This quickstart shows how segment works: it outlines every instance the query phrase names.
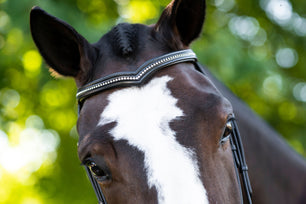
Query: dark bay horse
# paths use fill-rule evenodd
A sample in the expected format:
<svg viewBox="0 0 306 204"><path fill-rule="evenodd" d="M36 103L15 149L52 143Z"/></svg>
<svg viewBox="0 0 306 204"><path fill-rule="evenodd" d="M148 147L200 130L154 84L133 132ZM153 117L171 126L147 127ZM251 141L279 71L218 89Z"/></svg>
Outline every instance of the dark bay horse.
<svg viewBox="0 0 306 204"><path fill-rule="evenodd" d="M102 87L107 87L103 91L86 96L86 100L81 100L78 123L79 141L78 153L82 163L90 169L103 192L107 203L241 203L240 186L237 177L229 137L228 121L235 113L243 137L253 190L253 203L305 203L306 187L306 162L295 153L262 121L207 71L205 76L195 68L194 63L184 62L169 65L150 75L150 79L133 86L108 87L124 78L121 73L138 73L135 78L142 76L136 70L149 60L175 52L189 50L190 43L200 35L205 15L205 0L173 0L164 11L156 25L147 26L139 24L119 24L106 34L95 44L90 44L68 24L50 15L38 8L31 10L31 29L33 38L44 59L54 70L63 75L74 77L81 96L84 91L96 90ZM106 84L91 84L102 78Z"/></svg>

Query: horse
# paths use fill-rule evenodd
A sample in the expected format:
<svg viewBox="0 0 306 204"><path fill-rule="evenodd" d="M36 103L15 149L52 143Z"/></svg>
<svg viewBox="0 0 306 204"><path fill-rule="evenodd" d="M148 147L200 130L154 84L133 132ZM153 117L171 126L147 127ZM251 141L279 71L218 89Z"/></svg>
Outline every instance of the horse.
<svg viewBox="0 0 306 204"><path fill-rule="evenodd" d="M115 26L96 43L91 44L68 24L37 7L32 9L30 17L31 32L34 41L45 61L59 74L74 78L78 88L79 114L77 125L79 135L78 150L79 158L86 169L101 203L235 203L250 202L250 184L247 180L247 165L240 165L241 169L236 169L237 163L244 163L243 147L239 143L239 134L234 117L238 120L250 173L250 179L253 188L252 203L303 203L306 199L306 165L304 160L289 148L279 136L220 82L213 77L208 70L199 65L194 54L190 49L191 43L200 35L205 17L205 0L173 0L165 9L156 24L148 26L140 24L132 24L122 23ZM246 184L243 193L240 187L241 182ZM236 161L237 152L241 159ZM240 151L234 150L240 146ZM238 172L244 173L239 176Z"/></svg>

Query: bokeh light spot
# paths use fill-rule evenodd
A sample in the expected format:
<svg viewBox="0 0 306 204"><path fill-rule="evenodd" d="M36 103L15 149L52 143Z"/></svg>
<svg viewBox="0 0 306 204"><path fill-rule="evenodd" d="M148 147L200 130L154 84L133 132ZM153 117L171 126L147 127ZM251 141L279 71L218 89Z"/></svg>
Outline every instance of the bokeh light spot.
<svg viewBox="0 0 306 204"><path fill-rule="evenodd" d="M280 105L278 110L280 118L283 120L291 120L295 118L297 114L297 109L294 104L286 102L287 103L284 103Z"/></svg>
<svg viewBox="0 0 306 204"><path fill-rule="evenodd" d="M10 144L11 146L15 146L19 144L19 137L24 128L25 127L23 127L17 123L15 122L13 122L9 124L8 131L7 131L9 138Z"/></svg>
<svg viewBox="0 0 306 204"><path fill-rule="evenodd" d="M129 0L114 0L117 4L122 5L127 5L129 2Z"/></svg>
<svg viewBox="0 0 306 204"><path fill-rule="evenodd" d="M0 149L4 150L2 149L4 149L8 146L9 142L8 137L5 132L4 133L1 129L0 132Z"/></svg>
<svg viewBox="0 0 306 204"><path fill-rule="evenodd" d="M298 56L297 52L293 49L289 48L281 48L283 49L279 49L276 54L276 61L279 66L283 68L290 68L296 65L298 61Z"/></svg>
<svg viewBox="0 0 306 204"><path fill-rule="evenodd" d="M299 101L306 102L306 83L301 82L301 83L296 84L294 88L293 89L293 94L295 98Z"/></svg>
<svg viewBox="0 0 306 204"><path fill-rule="evenodd" d="M269 12L278 20L289 20L292 14L292 7L290 3L286 1L279 1L274 0L270 1L267 7L268 11Z"/></svg>
<svg viewBox="0 0 306 204"><path fill-rule="evenodd" d="M261 5L266 12L267 16L272 20L279 24L280 25L286 25L289 23L293 13L292 11L292 7L291 3L286 0L262 0L261 3Z"/></svg>
<svg viewBox="0 0 306 204"><path fill-rule="evenodd" d="M89 15L89 19L92 23L96 24L100 24L101 22L102 21L107 18L106 12L107 14L107 8L104 1L98 0L89 0L91 1L78 0L77 3L78 8Z"/></svg>
<svg viewBox="0 0 306 204"><path fill-rule="evenodd" d="M46 84L45 84L40 94L40 100L41 104L48 105L46 106L53 107L57 107L67 105L71 96L70 91L69 89L65 89L61 88L60 87L55 81L50 81Z"/></svg>
<svg viewBox="0 0 306 204"><path fill-rule="evenodd" d="M249 47L248 53L250 57L251 57L256 60L261 61L265 59L266 59L268 54L267 53L268 51L266 47L265 46L262 46L258 47Z"/></svg>
<svg viewBox="0 0 306 204"><path fill-rule="evenodd" d="M218 9L219 10L223 12L228 12L233 9L233 8L235 5L235 0L215 0L214 3L214 4Z"/></svg>
<svg viewBox="0 0 306 204"><path fill-rule="evenodd" d="M264 80L263 85L263 89L264 93L268 98L272 99L276 99L280 98L281 94L281 90L282 90L283 83L282 79L280 75L275 75L268 77Z"/></svg>
<svg viewBox="0 0 306 204"><path fill-rule="evenodd" d="M70 131L73 126L75 125L76 121L76 116L74 111L64 111L66 112L60 111L54 111L51 115L50 113L49 121L53 126L59 130L68 131Z"/></svg>
<svg viewBox="0 0 306 204"><path fill-rule="evenodd" d="M144 1L136 0L135 1L131 1L127 6L127 7L122 9L120 13L124 19L125 18L132 22L136 22L138 23L145 22L150 19L152 19L156 17L158 12L155 6L152 2L148 1Z"/></svg>
<svg viewBox="0 0 306 204"><path fill-rule="evenodd" d="M35 50L28 50L23 56L23 65L26 71L32 73L34 73L36 75L40 73L40 68L42 63L42 59L39 53Z"/></svg>
<svg viewBox="0 0 306 204"><path fill-rule="evenodd" d="M29 128L43 129L44 128L44 124L43 120L38 116L36 115L32 115L28 117L26 121L26 127Z"/></svg>
<svg viewBox="0 0 306 204"><path fill-rule="evenodd" d="M299 35L300 36L306 36L306 18L302 17L301 18L298 14L294 13L293 18L293 27L295 34Z"/></svg>
<svg viewBox="0 0 306 204"><path fill-rule="evenodd" d="M0 11L0 28L2 28L6 26L10 21L10 17L8 16L6 12L2 11Z"/></svg>
<svg viewBox="0 0 306 204"><path fill-rule="evenodd" d="M41 204L44 202L41 202L39 198L28 197L23 199L21 204Z"/></svg>
<svg viewBox="0 0 306 204"><path fill-rule="evenodd" d="M15 90L11 89L4 89L2 93L0 98L2 106L3 105L4 105L6 109L12 109L18 106L18 105L20 101L20 97L19 93Z"/></svg>
<svg viewBox="0 0 306 204"><path fill-rule="evenodd" d="M237 36L244 40L252 41L258 32L260 27L258 22L255 18L244 16L236 16L232 18L229 23L229 27L232 33Z"/></svg>
<svg viewBox="0 0 306 204"><path fill-rule="evenodd" d="M6 44L5 43L6 52L11 54L17 51L24 42L23 39L23 33L21 29L17 28L12 28L7 35Z"/></svg>
<svg viewBox="0 0 306 204"><path fill-rule="evenodd" d="M44 130L33 128L26 128L20 133L19 138L19 143L13 146L11 143L5 142L0 150L0 164L3 168L9 172L13 173L18 171L22 171L25 178L31 175L31 173L39 169L42 164L49 158L49 153L55 152L60 142L59 135L54 131L42 129ZM6 141L3 133L1 135L2 141Z"/></svg>
<svg viewBox="0 0 306 204"><path fill-rule="evenodd" d="M257 33L253 38L251 41L251 44L255 46L260 46L264 45L267 39L267 34L265 30L261 28L260 28Z"/></svg>

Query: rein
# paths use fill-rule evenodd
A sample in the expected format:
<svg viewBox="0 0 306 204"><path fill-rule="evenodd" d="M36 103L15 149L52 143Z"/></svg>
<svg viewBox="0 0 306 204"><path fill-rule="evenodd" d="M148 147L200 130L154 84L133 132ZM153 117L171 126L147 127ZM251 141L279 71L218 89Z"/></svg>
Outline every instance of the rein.
<svg viewBox="0 0 306 204"><path fill-rule="evenodd" d="M83 104L87 98L105 90L116 87L139 86L146 82L156 72L167 67L184 62L190 62L194 63L196 70L205 75L204 69L202 67L197 61L196 54L191 49L187 49L170 53L150 60L146 62L133 72L121 72L115 73L91 82L78 89L76 96L78 103L79 114ZM231 131L231 135L230 140L238 183L240 187L240 192L243 204L243 192L242 188L244 188L244 194L249 204L253 203L251 199L252 191L248 174L248 170L245 159L243 146L237 124L235 118L233 117L228 119L228 124ZM94 177L89 168L86 165L85 169L95 191L99 204L107 204L106 200L100 187L97 181ZM240 178L243 184L243 186L241 185Z"/></svg>

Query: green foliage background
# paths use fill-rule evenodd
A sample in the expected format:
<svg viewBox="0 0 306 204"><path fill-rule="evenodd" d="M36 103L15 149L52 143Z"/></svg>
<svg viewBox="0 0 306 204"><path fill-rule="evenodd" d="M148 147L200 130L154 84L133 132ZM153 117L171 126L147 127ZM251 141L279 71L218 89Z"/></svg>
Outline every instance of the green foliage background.
<svg viewBox="0 0 306 204"><path fill-rule="evenodd" d="M0 203L96 203L95 196L77 157L77 136L75 125L77 118L75 97L76 89L72 79L51 77L38 53L30 35L29 24L29 13L32 6L37 5L54 15L66 21L91 42L95 42L116 23L125 21L151 24L155 22L168 1L123 0L0 0L0 145ZM250 1L236 0L208 0L207 17L203 33L193 46L202 64L206 65L212 72L270 124L283 135L292 147L305 157L306 137L306 49L306 12L306 1L302 0L289 1L285 0L280 1L276 10L270 7L271 0ZM283 13L279 14L282 8L288 8ZM292 12L288 19L288 11Z"/></svg>

